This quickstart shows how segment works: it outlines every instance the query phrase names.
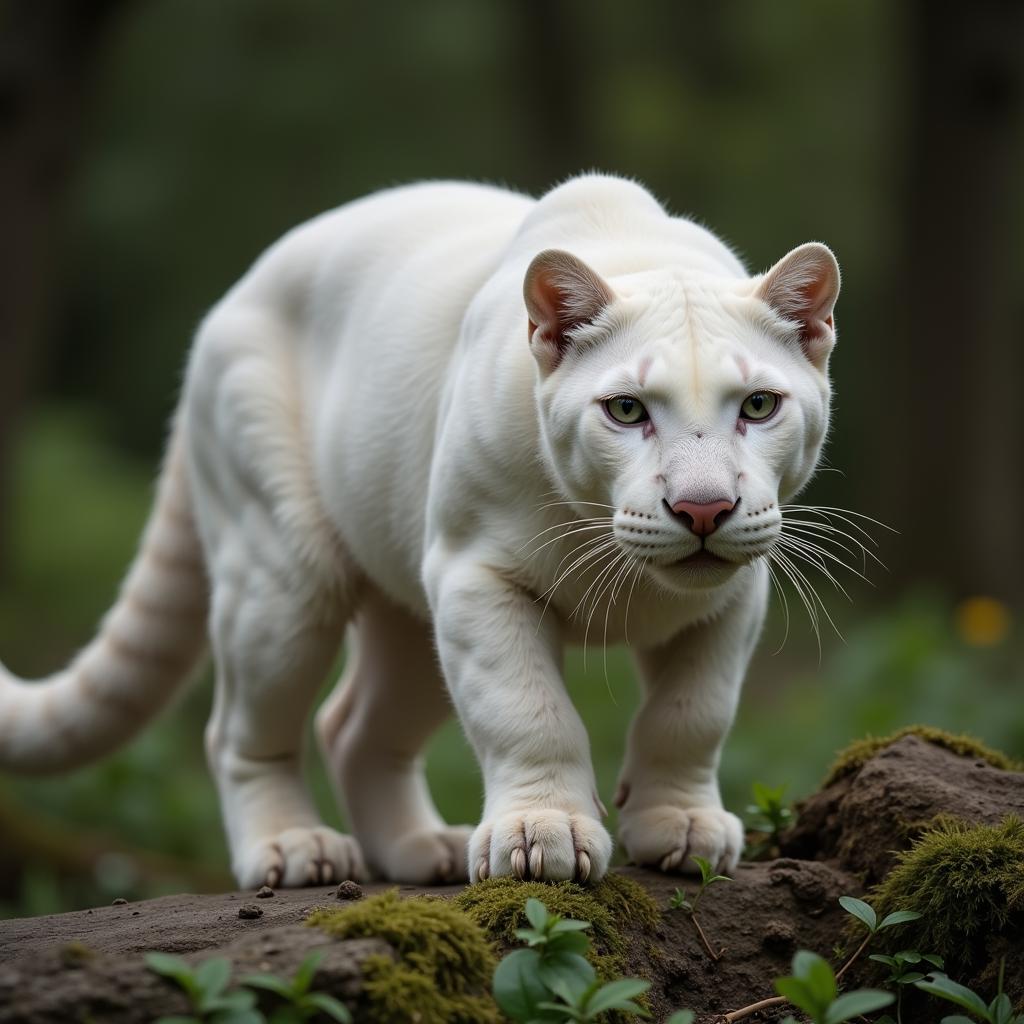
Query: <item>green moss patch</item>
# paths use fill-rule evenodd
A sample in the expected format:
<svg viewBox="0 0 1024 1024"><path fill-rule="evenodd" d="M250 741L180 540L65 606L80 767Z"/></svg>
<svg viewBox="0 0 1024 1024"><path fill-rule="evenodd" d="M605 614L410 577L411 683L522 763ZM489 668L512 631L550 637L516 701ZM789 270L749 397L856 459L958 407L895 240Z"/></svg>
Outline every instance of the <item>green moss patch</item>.
<svg viewBox="0 0 1024 1024"><path fill-rule="evenodd" d="M911 849L900 854L898 864L874 891L872 902L880 918L893 910L914 910L923 917L893 930L891 941L898 947L938 953L951 965L965 965L972 953L984 949L984 938L1018 928L1024 921L1024 822L1012 815L996 826L971 825L952 819L940 819L918 839Z"/></svg>
<svg viewBox="0 0 1024 1024"><path fill-rule="evenodd" d="M523 882L509 878L496 878L472 885L456 896L452 902L471 917L492 939L503 945L517 945L514 933L517 928L529 926L524 910L527 899L533 897L542 901L551 912L570 918L589 921L592 946L589 957L599 977L608 980L627 974L626 948L628 932L638 929L653 930L660 917L654 901L642 886L620 875L609 874L598 885L584 886L567 881L553 883Z"/></svg>
<svg viewBox="0 0 1024 1024"><path fill-rule="evenodd" d="M827 786L855 772L880 751L906 736L912 735L962 756L983 760L997 768L1010 771L1019 771L1023 766L1004 754L985 745L971 736L954 734L931 726L913 725L903 728L885 737L868 737L854 742L840 752L830 769L822 786Z"/></svg>
<svg viewBox="0 0 1024 1024"><path fill-rule="evenodd" d="M384 956L369 957L364 965L363 993L357 1018L371 1024L402 1024L415 1021L421 1024L494 1024L502 1019L490 995L491 979L496 961L490 941L473 917L446 901L431 897L400 898L395 889L342 908L317 910L306 922L340 939L376 937L390 944L397 954L396 961Z"/></svg>

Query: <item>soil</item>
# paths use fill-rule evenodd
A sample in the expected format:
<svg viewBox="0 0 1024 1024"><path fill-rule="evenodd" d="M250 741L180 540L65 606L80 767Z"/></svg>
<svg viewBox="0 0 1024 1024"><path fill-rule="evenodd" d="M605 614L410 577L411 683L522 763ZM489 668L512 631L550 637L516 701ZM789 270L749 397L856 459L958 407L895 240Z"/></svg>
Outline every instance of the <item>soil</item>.
<svg viewBox="0 0 1024 1024"><path fill-rule="evenodd" d="M836 901L841 894L860 895L890 868L896 851L907 848L924 823L942 812L973 822L995 823L1009 812L1024 816L1024 774L1001 770L909 736L903 738L802 804L796 826L782 839L780 859L739 865L732 883L719 883L702 898L698 918L717 961L713 961L690 916L666 909L677 885L693 891L692 882L631 867L617 869L646 888L664 912L654 934L637 926L628 943L629 973L652 980L650 999L654 1021L664 1021L672 1010L688 1007L698 1012L700 1024L721 1024L725 1013L773 995L772 979L787 972L794 950L806 947L832 959L834 947L849 946L846 915ZM311 948L323 948L327 955L317 974L316 987L352 1004L360 994L362 961L372 954L392 955L390 947L375 938L340 942L301 923L315 907L340 906L335 887L314 889L176 896L51 916L0 922L0 1024L53 1024L86 1021L132 1024L187 1010L173 987L145 968L141 953L159 948L198 963L215 953L231 958L237 976L260 969L288 977ZM880 967L863 959L846 977L854 984L880 984ZM905 1024L930 1024L944 1015L934 1005L904 1008ZM1023 936L1003 943L1010 967L1024 963ZM426 889L400 887L403 895L453 896L461 886ZM785 1011L776 1006L746 1020L779 1020ZM364 885L366 897L393 886ZM355 887L346 887L345 899L361 898Z"/></svg>

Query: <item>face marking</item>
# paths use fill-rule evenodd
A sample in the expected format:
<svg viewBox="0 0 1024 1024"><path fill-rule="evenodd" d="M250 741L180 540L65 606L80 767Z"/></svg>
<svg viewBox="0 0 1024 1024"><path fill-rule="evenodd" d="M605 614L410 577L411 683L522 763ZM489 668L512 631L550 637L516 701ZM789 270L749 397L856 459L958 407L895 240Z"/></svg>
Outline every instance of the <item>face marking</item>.
<svg viewBox="0 0 1024 1024"><path fill-rule="evenodd" d="M750 372L749 363L743 355L736 353L734 353L733 357L741 374L743 382L745 385L749 383Z"/></svg>
<svg viewBox="0 0 1024 1024"><path fill-rule="evenodd" d="M640 361L637 374L638 383L641 388L645 386L647 375L653 362L653 357L649 356L644 356Z"/></svg>

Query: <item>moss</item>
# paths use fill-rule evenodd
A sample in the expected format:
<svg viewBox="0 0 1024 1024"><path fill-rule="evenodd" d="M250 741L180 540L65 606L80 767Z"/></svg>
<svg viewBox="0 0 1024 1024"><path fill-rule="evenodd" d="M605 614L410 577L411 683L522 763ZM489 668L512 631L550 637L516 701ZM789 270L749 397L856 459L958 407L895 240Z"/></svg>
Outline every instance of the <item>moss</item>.
<svg viewBox="0 0 1024 1024"><path fill-rule="evenodd" d="M74 940L59 948L59 955L62 965L68 968L79 968L89 961L95 958L96 954L94 950L80 941Z"/></svg>
<svg viewBox="0 0 1024 1024"><path fill-rule="evenodd" d="M414 1021L424 1024L487 1024L501 1020L489 992L496 961L490 942L473 918L446 901L431 897L400 898L394 889L343 908L318 910L306 922L340 939L378 937L393 947L398 958L370 957L364 965L364 988L358 1019L373 1024L401 1024Z"/></svg>
<svg viewBox="0 0 1024 1024"><path fill-rule="evenodd" d="M971 825L949 818L937 820L910 849L900 854L896 867L874 891L872 901L880 918L895 910L915 910L924 916L878 936L881 942L887 941L895 948L913 948L942 955L949 966L968 966L973 956L983 952L985 938L1018 929L1024 922L1024 822L1012 815L997 825Z"/></svg>
<svg viewBox="0 0 1024 1024"><path fill-rule="evenodd" d="M865 763L879 752L905 736L913 735L965 757L981 759L997 768L1010 771L1021 771L1022 765L1000 752L988 747L971 736L954 734L930 726L912 725L903 728L885 737L867 737L851 744L838 754L822 786L828 786L860 769Z"/></svg>
<svg viewBox="0 0 1024 1024"><path fill-rule="evenodd" d="M453 903L472 917L492 939L504 945L516 944L515 929L529 926L524 910L527 899L533 897L541 900L550 911L573 919L590 921L592 946L588 956L601 979L610 980L627 974L626 953L626 934L638 926L652 931L659 920L657 905L642 886L620 875L610 874L596 886L584 886L567 881L553 883L523 882L509 878L496 878L472 885L455 897Z"/></svg>

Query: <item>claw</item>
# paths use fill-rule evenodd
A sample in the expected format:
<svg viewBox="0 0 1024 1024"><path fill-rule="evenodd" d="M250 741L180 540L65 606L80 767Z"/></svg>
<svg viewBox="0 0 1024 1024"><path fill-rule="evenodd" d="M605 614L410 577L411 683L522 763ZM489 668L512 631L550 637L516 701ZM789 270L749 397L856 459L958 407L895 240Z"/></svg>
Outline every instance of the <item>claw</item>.
<svg viewBox="0 0 1024 1024"><path fill-rule="evenodd" d="M321 863L320 872L322 884L328 884L333 881L334 873L333 864L329 861L325 861Z"/></svg>
<svg viewBox="0 0 1024 1024"><path fill-rule="evenodd" d="M526 852L522 847L515 847L511 853L511 865L513 874L520 880L524 880L528 877Z"/></svg>
<svg viewBox="0 0 1024 1024"><path fill-rule="evenodd" d="M577 877L582 882L586 882L589 878L591 870L591 863L589 855L582 850L577 853Z"/></svg>
<svg viewBox="0 0 1024 1024"><path fill-rule="evenodd" d="M660 871L667 873L673 871L679 867L683 857L683 850L677 848L665 856L660 863Z"/></svg>
<svg viewBox="0 0 1024 1024"><path fill-rule="evenodd" d="M478 880L481 881L488 879L489 875L489 863L487 858L481 857L478 861L476 868L476 875Z"/></svg>
<svg viewBox="0 0 1024 1024"><path fill-rule="evenodd" d="M535 880L540 880L543 876L543 848L539 843L535 843L531 849L529 855L529 872L531 877Z"/></svg>
<svg viewBox="0 0 1024 1024"><path fill-rule="evenodd" d="M267 873L265 884L266 884L271 888L275 888L279 887L282 877L281 870L275 867L270 869Z"/></svg>

